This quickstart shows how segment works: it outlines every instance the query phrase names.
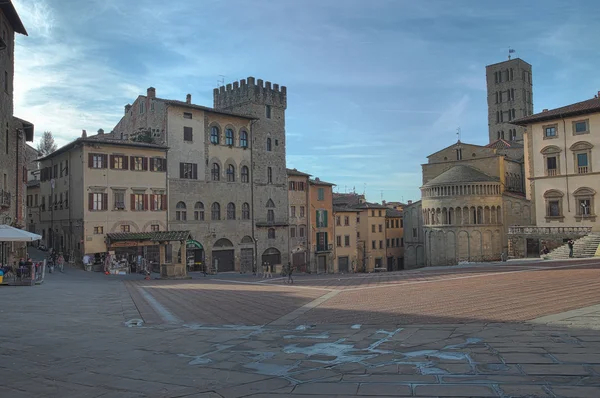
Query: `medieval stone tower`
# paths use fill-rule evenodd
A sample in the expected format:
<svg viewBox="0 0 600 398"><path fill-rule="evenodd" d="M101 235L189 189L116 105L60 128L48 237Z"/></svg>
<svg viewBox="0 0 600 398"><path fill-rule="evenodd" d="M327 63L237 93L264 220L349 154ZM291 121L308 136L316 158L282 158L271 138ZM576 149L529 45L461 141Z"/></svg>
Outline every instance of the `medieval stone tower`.
<svg viewBox="0 0 600 398"><path fill-rule="evenodd" d="M513 120L533 114L532 66L521 59L517 58L486 66L489 138L491 144L499 139L522 143L524 128L509 123Z"/></svg>
<svg viewBox="0 0 600 398"><path fill-rule="evenodd" d="M251 172L253 208L252 217L254 224L254 233L258 265L265 261L272 264L287 263L289 259L288 212L288 194L286 164L285 112L287 107L286 87L249 77L214 90L214 108L252 117L257 119L251 123L251 144L252 168Z"/></svg>

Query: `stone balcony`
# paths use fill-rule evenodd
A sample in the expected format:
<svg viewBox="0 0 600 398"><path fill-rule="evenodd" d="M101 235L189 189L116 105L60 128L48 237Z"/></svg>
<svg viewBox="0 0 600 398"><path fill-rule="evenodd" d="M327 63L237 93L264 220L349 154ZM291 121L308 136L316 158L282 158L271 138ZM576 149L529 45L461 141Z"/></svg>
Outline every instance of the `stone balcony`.
<svg viewBox="0 0 600 398"><path fill-rule="evenodd" d="M521 236L584 236L592 232L592 227L548 227L526 226L510 226L508 229L508 235Z"/></svg>

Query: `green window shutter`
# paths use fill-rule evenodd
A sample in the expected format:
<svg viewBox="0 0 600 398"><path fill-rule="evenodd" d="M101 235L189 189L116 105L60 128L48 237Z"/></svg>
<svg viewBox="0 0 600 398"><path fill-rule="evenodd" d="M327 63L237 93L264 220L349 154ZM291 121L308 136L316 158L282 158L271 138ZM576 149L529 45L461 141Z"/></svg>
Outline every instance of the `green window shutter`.
<svg viewBox="0 0 600 398"><path fill-rule="evenodd" d="M323 210L324 215L323 220L324 220L324 224L323 227L327 227L328 225L328 214L327 210Z"/></svg>

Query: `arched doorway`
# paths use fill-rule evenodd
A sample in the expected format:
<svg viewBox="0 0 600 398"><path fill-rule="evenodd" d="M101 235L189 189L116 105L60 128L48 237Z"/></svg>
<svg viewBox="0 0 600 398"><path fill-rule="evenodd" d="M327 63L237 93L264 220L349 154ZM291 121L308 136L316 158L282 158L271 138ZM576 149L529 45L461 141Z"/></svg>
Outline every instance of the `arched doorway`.
<svg viewBox="0 0 600 398"><path fill-rule="evenodd" d="M186 244L187 262L189 271L198 271L202 270L205 258L205 254L203 245L199 242L191 238L187 240Z"/></svg>
<svg viewBox="0 0 600 398"><path fill-rule="evenodd" d="M217 269L218 272L230 272L235 270L234 251L233 243L229 240L225 238L220 238L222 239L217 240L213 246L212 257L212 267Z"/></svg>
<svg viewBox="0 0 600 398"><path fill-rule="evenodd" d="M269 248L263 252L262 257L262 265L266 262L273 265L281 264L281 254L279 250L275 248Z"/></svg>

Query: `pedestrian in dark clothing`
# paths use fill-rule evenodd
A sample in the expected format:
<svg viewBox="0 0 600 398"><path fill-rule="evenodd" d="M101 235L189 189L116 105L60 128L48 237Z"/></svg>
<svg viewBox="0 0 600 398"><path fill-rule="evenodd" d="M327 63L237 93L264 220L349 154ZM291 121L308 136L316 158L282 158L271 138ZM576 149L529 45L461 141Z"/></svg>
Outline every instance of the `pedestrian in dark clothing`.
<svg viewBox="0 0 600 398"><path fill-rule="evenodd" d="M288 275L287 283L292 284L293 284L293 280L292 275L293 271L293 267L291 264L291 262L288 262L286 269L287 277Z"/></svg>
<svg viewBox="0 0 600 398"><path fill-rule="evenodd" d="M574 247L574 243L572 239L571 238L568 242L569 252L569 257L572 258L574 257L573 248Z"/></svg>

